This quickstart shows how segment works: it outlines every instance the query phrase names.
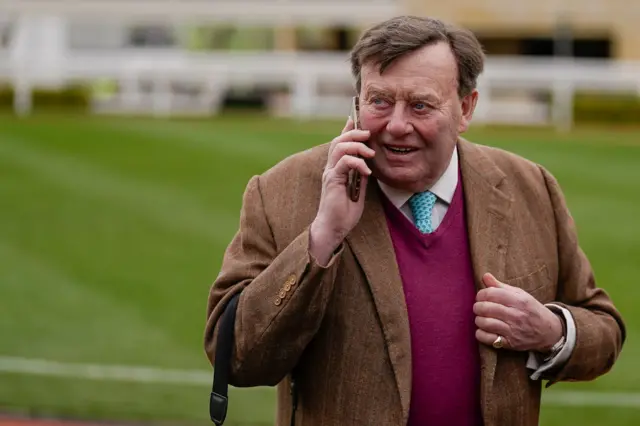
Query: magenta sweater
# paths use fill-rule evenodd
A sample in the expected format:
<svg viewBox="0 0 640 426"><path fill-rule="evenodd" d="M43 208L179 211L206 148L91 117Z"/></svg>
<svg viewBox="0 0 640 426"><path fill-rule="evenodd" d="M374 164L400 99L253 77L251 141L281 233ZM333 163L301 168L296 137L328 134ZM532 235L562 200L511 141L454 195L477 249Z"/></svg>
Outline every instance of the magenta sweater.
<svg viewBox="0 0 640 426"><path fill-rule="evenodd" d="M433 234L421 234L413 224L382 194L382 198L403 284L410 325L412 356L412 387L409 426L482 426L479 391L480 375L478 344L475 338L475 328L473 309L476 294L467 233L462 184L460 179L450 206L442 222Z"/></svg>

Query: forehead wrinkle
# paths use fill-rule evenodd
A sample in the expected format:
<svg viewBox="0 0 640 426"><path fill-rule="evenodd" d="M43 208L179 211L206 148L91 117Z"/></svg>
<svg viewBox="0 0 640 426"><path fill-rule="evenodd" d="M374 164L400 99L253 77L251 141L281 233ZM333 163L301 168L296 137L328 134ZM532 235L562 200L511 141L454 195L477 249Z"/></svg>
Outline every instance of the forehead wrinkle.
<svg viewBox="0 0 640 426"><path fill-rule="evenodd" d="M455 58L447 45L441 44L433 44L400 58L381 73L375 62L364 63L361 70L361 78L362 88L366 90L370 86L374 86L385 94L391 93L396 94L398 89L411 90L434 93L438 97L448 97L450 93L456 93L458 89L458 68Z"/></svg>

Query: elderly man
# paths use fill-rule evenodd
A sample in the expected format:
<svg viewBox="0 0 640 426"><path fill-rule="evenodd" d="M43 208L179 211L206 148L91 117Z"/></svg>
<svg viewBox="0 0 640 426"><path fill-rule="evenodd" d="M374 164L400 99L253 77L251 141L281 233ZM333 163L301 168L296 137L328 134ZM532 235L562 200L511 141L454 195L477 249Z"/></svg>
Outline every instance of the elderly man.
<svg viewBox="0 0 640 426"><path fill-rule="evenodd" d="M214 359L218 320L229 299L239 291L230 383L236 386L278 385L277 425L287 425L295 414L295 425L538 425L542 381L591 380L611 370L625 339L624 323L605 291L597 287L588 259L578 245L575 227L557 182L543 167L504 151L472 143L459 136L469 127L478 97L476 81L485 63L481 47L471 32L430 18L397 17L372 27L363 34L350 55L360 101L362 130L354 129L351 118L335 140L289 158L249 182L244 195L239 231L226 251L220 275L211 288L204 344L210 360ZM345 189L352 169L362 173L362 196L354 203ZM295 378L297 403L293 405L290 389Z"/></svg>

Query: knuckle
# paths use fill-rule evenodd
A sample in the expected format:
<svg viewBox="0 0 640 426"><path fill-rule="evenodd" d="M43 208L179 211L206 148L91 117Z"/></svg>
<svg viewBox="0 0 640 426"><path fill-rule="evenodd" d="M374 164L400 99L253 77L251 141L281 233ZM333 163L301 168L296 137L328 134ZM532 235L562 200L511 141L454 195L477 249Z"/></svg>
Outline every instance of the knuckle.
<svg viewBox="0 0 640 426"><path fill-rule="evenodd" d="M525 309L528 307L528 303L527 299L520 294L519 293L516 297L516 302L518 306L524 309Z"/></svg>
<svg viewBox="0 0 640 426"><path fill-rule="evenodd" d="M332 154L335 157L340 157L344 155L345 150L344 143L338 143L335 147Z"/></svg>
<svg viewBox="0 0 640 426"><path fill-rule="evenodd" d="M524 308L529 311L529 310L533 310L535 307L535 300L529 297L527 296L529 295L523 295L522 298L522 303Z"/></svg>
<svg viewBox="0 0 640 426"><path fill-rule="evenodd" d="M489 312L487 304L487 302L481 302L477 304L477 313L482 316L488 316Z"/></svg>
<svg viewBox="0 0 640 426"><path fill-rule="evenodd" d="M479 315L482 311L481 301L473 305L473 310L474 314Z"/></svg>
<svg viewBox="0 0 640 426"><path fill-rule="evenodd" d="M344 155L341 160L348 170L345 170L345 172L349 172L350 169L352 169L356 168L358 163L358 159L354 157L349 155Z"/></svg>
<svg viewBox="0 0 640 426"><path fill-rule="evenodd" d="M521 311L517 311L513 316L512 320L514 325L519 327L523 326L522 325L525 321L525 314Z"/></svg>
<svg viewBox="0 0 640 426"><path fill-rule="evenodd" d="M323 173L322 180L323 184L326 185L335 180L337 173L336 169L337 165L336 166L336 167L328 169Z"/></svg>
<svg viewBox="0 0 640 426"><path fill-rule="evenodd" d="M483 329L487 327L487 322L486 318L479 316L478 315L475 319L475 322L476 326Z"/></svg>

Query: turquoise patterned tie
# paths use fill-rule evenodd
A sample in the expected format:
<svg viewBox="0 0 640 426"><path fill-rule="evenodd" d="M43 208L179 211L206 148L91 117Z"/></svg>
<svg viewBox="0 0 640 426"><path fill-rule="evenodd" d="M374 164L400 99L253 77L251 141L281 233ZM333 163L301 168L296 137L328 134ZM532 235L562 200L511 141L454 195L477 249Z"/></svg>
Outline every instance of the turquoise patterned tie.
<svg viewBox="0 0 640 426"><path fill-rule="evenodd" d="M420 230L421 233L431 233L435 230L433 230L431 218L433 209L436 201L436 196L432 193L428 191L414 194L409 200L409 203L414 219L416 227Z"/></svg>

